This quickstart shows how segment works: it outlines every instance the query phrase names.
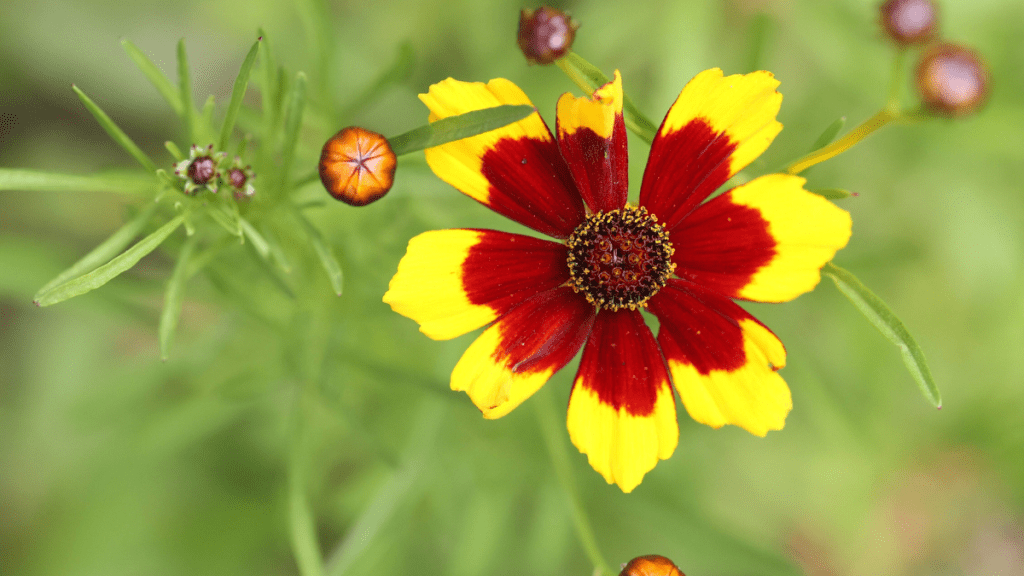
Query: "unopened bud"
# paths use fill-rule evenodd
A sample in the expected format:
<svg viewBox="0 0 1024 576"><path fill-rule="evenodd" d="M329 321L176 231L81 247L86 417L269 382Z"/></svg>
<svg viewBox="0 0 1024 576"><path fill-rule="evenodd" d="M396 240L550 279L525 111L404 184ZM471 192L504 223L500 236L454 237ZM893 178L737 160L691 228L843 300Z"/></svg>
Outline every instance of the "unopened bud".
<svg viewBox="0 0 1024 576"><path fill-rule="evenodd" d="M673 562L667 558L659 555L648 555L635 558L624 566L619 576L685 576Z"/></svg>
<svg viewBox="0 0 1024 576"><path fill-rule="evenodd" d="M935 36L937 25L937 9L932 0L888 0L880 8L881 25L885 31L897 44L902 46L925 43Z"/></svg>
<svg viewBox="0 0 1024 576"><path fill-rule="evenodd" d="M393 184L396 165L396 156L386 138L379 134L356 126L351 126L343 129L327 141L323 147L319 167L319 172L323 185L334 198L354 206L363 206L379 199L389 191Z"/></svg>
<svg viewBox="0 0 1024 576"><path fill-rule="evenodd" d="M189 158L175 164L175 174L184 180L184 193L193 195L205 190L216 193L218 189L218 185L221 174L220 165L225 156L224 152L214 152L212 144L205 148L201 148L195 145L191 146Z"/></svg>
<svg viewBox="0 0 1024 576"><path fill-rule="evenodd" d="M530 63L549 64L565 55L571 48L576 31L580 25L563 12L549 7L541 7L535 10L523 9L520 16L518 36L518 43L524 55Z"/></svg>
<svg viewBox="0 0 1024 576"><path fill-rule="evenodd" d="M969 114L978 109L987 98L990 80L988 70L980 58L973 50L953 44L943 43L929 48L922 56L916 71L916 84L925 108L932 112L950 116L961 116Z"/></svg>

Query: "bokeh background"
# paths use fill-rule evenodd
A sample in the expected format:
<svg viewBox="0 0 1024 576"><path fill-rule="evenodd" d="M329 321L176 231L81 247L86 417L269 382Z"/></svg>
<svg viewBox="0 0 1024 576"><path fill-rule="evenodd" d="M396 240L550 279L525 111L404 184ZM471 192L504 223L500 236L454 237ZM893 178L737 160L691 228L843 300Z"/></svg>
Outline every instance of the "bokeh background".
<svg viewBox="0 0 1024 576"><path fill-rule="evenodd" d="M141 198L102 192L0 192L0 573L7 575L292 575L317 573L295 559L311 550L326 559L328 574L589 575L594 571L574 528L573 507L541 434L545 414L555 414L557 441L602 555L615 567L640 554L669 556L689 575L1024 575L1024 135L1024 4L1011 0L941 1L941 35L976 47L990 62L995 87L986 110L968 119L889 127L842 156L809 170L810 186L847 188L860 195L840 202L854 217L854 238L836 258L890 304L922 344L945 402L938 412L922 398L896 351L827 281L792 303L750 307L787 345L794 406L785 429L760 440L733 426L714 431L680 414L680 447L630 495L604 483L570 444L562 421L574 369L557 374L537 396L500 421L485 421L464 395L446 390L450 370L474 336L434 342L380 301L409 237L444 226L516 228L434 178L419 153L401 158L395 187L383 201L359 210L332 201L308 214L326 233L345 271L345 293L336 298L307 246L288 245L297 256L293 299L246 275L242 252L223 256L191 281L172 358L159 361L157 319L175 251L158 251L103 289L44 310L31 305L33 292L117 228ZM513 41L520 3L469 0L361 2L347 0L168 2L5 0L0 15L0 166L78 173L134 167L130 158L106 137L69 88L78 84L155 158L171 163L162 143L183 137L174 114L120 48L121 38L132 40L174 81L176 41L186 38L198 103L211 93L224 103L244 54L263 26L280 62L310 75L310 102L296 160L301 171L313 171L323 140L353 122L392 136L420 125L427 115L415 96L446 76L473 81L505 76L522 86L550 123L558 94L575 89L555 67L527 66ZM884 102L894 52L877 28L876 2L864 0L722 1L561 3L582 23L574 49L606 72L621 69L628 94L657 121L690 77L714 65L732 73L767 67L782 81L784 130L751 174L767 172L806 152L823 129L841 115L854 125L874 113ZM408 73L368 100L360 96L395 60L405 43L415 59ZM633 198L647 149L631 138ZM315 182L301 192L309 199L327 198ZM253 88L246 104L259 109L259 89Z"/></svg>

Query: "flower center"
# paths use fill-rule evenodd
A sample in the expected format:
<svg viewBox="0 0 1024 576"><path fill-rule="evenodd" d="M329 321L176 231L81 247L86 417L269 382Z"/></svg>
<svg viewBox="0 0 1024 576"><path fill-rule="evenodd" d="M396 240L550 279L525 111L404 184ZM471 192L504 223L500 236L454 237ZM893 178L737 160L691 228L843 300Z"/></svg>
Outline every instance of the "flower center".
<svg viewBox="0 0 1024 576"><path fill-rule="evenodd" d="M632 310L642 306L666 284L676 266L670 261L674 251L664 229L645 208L628 206L620 209L594 214L576 228L568 240L569 255L567 261L574 291L585 293L587 300L600 308L615 310L627 307Z"/></svg>
<svg viewBox="0 0 1024 576"><path fill-rule="evenodd" d="M216 165L213 159L209 156L201 156L194 159L189 165L186 172L193 182L200 185L205 184L212 179L216 172Z"/></svg>

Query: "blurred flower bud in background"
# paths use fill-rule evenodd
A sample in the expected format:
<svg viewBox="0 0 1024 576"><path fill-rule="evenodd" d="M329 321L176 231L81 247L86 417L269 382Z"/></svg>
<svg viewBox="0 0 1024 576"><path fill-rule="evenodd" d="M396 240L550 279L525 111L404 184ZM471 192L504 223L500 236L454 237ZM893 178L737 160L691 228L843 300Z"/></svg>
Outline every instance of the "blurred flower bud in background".
<svg viewBox="0 0 1024 576"><path fill-rule="evenodd" d="M379 134L356 126L351 126L343 129L327 141L323 147L319 165L319 173L323 185L334 198L354 206L363 206L373 202L384 196L393 185L396 163L396 156L386 138Z"/></svg>
<svg viewBox="0 0 1024 576"><path fill-rule="evenodd" d="M975 112L985 101L989 91L990 78L987 68L978 55L972 49L949 43L941 43L929 48L923 53L917 67L915 76L918 91L925 107L928 111L949 116L962 116Z"/></svg>
<svg viewBox="0 0 1024 576"><path fill-rule="evenodd" d="M685 576L673 562L667 558L659 555L648 555L635 558L624 566L619 576Z"/></svg>
<svg viewBox="0 0 1024 576"><path fill-rule="evenodd" d="M518 35L518 43L524 55L530 63L549 64L565 55L571 48L579 24L575 22L566 14L558 10L544 6L535 10L525 9L521 10Z"/></svg>
<svg viewBox="0 0 1024 576"><path fill-rule="evenodd" d="M937 27L937 8L931 0L889 0L880 7L881 25L889 37L900 46L925 43L931 40L935 35Z"/></svg>

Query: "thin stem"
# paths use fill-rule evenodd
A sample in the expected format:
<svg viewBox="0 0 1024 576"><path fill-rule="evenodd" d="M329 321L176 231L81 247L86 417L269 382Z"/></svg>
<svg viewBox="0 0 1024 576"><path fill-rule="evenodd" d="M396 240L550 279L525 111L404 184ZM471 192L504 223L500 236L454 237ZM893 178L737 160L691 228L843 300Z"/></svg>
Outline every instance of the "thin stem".
<svg viewBox="0 0 1024 576"><path fill-rule="evenodd" d="M588 557L595 568L595 576L615 574L599 550L591 524L581 501L571 470L569 455L559 433L556 414L550 394L544 390L536 394L532 402L554 467L560 483L570 501L575 528L579 539Z"/></svg>
<svg viewBox="0 0 1024 576"><path fill-rule="evenodd" d="M300 390L296 403L296 417L294 434L288 473L289 535L300 576L323 576L325 572L315 526L315 521L306 492L306 466L304 418L305 392Z"/></svg>
<svg viewBox="0 0 1024 576"><path fill-rule="evenodd" d="M570 79L574 83L588 96L592 95L594 91L587 79L577 72L575 68L569 65L567 59L563 58L561 59L555 60L555 63Z"/></svg>
<svg viewBox="0 0 1024 576"><path fill-rule="evenodd" d="M875 131L902 117L901 112L891 110L887 106L853 130L831 144L808 154L790 164L785 171L789 174L798 174L819 163L832 158L844 152Z"/></svg>
<svg viewBox="0 0 1024 576"><path fill-rule="evenodd" d="M906 49L900 47L895 54L886 107L892 114L897 114L900 109L900 89L903 79L907 53Z"/></svg>

